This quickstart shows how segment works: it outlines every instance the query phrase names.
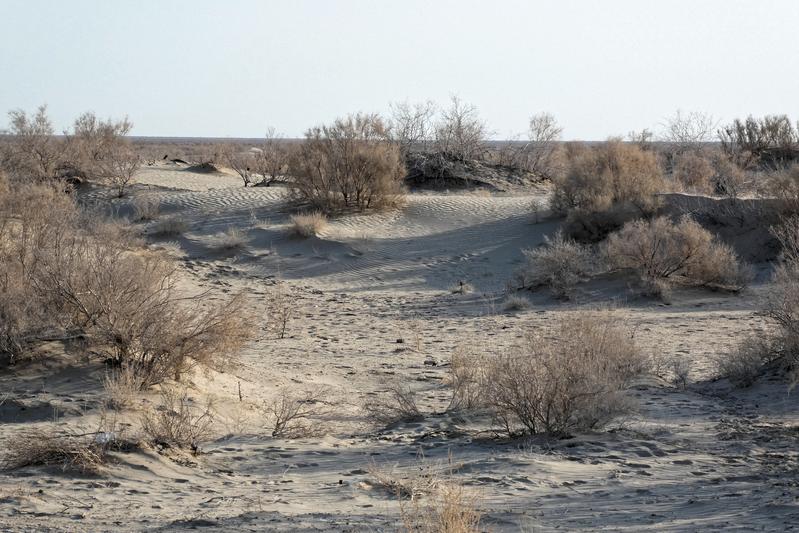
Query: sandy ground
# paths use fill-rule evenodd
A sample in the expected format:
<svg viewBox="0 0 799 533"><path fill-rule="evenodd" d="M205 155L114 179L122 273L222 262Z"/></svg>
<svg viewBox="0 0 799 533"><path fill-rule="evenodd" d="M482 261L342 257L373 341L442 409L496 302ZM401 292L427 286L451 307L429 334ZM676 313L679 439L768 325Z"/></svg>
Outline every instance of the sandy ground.
<svg viewBox="0 0 799 533"><path fill-rule="evenodd" d="M264 330L244 351L240 366L228 373L198 373L191 379L196 399L213 398L218 417L217 436L198 455L166 456L151 452L120 454L103 476L81 477L36 467L0 475L0 530L5 531L394 531L400 525L397 498L376 485L370 469L392 470L401 477L431 468L476 492L486 531L788 530L799 524L796 399L783 382L769 379L746 391L734 391L724 381L711 382L713 358L749 332L765 328L757 309L758 284L741 296L694 290L676 291L671 305L633 298L623 281L602 281L582 286L575 302L563 304L541 293L531 294L529 310L503 312L504 289L523 259L521 249L536 246L557 229L558 221L534 219L529 205L545 200L546 190L511 196L411 194L405 207L393 212L337 218L316 238L300 239L288 234L289 213L282 188L244 188L234 176L193 174L176 168L156 167L142 170L134 195L157 195L163 216L181 216L189 228L179 239L149 239L174 254L181 265L181 282L189 291L209 290L211 299L242 290L249 295L256 316L267 316L267 296L278 282L285 284L298 308L285 339ZM500 351L516 342L526 330L548 325L557 316L597 304L612 308L618 319L633 330L640 345L658 358L685 357L691 361L692 383L684 390L657 376L638 383L631 392L639 411L601 432L564 439L502 440L483 421L446 412L448 362L455 349ZM20 430L53 423L91 430L101 401L103 369L97 362L43 360L0 376L0 444ZM314 435L298 439L272 438L259 408L285 386L296 390L325 388L325 412L317 417ZM385 429L367 423L361 408L398 376L414 384L426 420ZM233 254L220 252L214 243L232 226L244 232L247 247ZM115 205L121 217L131 212L128 199ZM122 415L135 426L136 412ZM452 292L463 282L471 291Z"/></svg>

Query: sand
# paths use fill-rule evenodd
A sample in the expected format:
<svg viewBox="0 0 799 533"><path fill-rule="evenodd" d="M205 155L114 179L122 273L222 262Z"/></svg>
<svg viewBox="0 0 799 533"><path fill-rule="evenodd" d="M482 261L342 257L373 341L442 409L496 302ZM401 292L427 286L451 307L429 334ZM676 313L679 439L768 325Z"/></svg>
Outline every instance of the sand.
<svg viewBox="0 0 799 533"><path fill-rule="evenodd" d="M623 280L600 280L581 287L575 302L561 303L542 293L529 294L530 309L505 313L502 306L507 284L522 261L522 249L538 245L558 228L559 220L530 214L530 203L546 201L546 189L515 195L453 194L410 194L406 206L393 212L337 217L317 238L292 237L284 188L244 188L235 176L198 174L162 165L141 170L133 194L158 196L163 216L181 216L189 229L177 239L148 238L151 246L167 249L180 264L180 284L188 291L208 291L210 299L245 290L257 317L267 317L267 295L282 282L298 309L283 340L264 329L244 350L239 367L226 373L198 372L190 378L194 398L212 398L217 415L216 437L203 445L201 454L118 453L102 476L78 476L51 469L29 468L0 474L0 531L394 531L401 525L397 498L376 484L370 468L413 474L428 467L477 493L485 531L785 530L799 522L796 400L781 380L766 380L742 392L713 379L713 358L752 331L766 327L756 309L762 282L739 296L686 288L675 292L671 306L633 297ZM563 439L505 440L493 434L484 420L445 412L451 394L445 384L452 352L465 346L496 353L514 344L525 331L550 324L558 316L596 305L611 306L618 320L631 328L641 346L661 359L680 355L691 361L691 384L685 389L673 385L666 376L643 379L631 391L639 410L602 431ZM0 446L17 432L54 424L92 430L102 398L103 365L95 361L60 361L54 357L0 374ZM316 418L313 435L294 439L272 437L260 408L285 387L296 390L325 388L325 413ZM384 429L368 423L361 408L398 376L415 385L425 420ZM214 243L230 227L243 231L247 245L236 253L221 252ZM115 204L119 217L131 213L130 199ZM136 410L121 414L124 420L136 426ZM86 199L102 200L105 191L93 190ZM138 224L146 235L157 223ZM140 399L143 404L158 401L152 393Z"/></svg>

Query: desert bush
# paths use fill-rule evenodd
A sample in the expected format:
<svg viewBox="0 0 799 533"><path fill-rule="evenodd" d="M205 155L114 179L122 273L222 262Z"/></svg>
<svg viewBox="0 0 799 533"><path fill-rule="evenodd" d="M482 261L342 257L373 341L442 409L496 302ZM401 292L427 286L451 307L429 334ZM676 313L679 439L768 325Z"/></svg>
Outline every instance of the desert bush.
<svg viewBox="0 0 799 533"><path fill-rule="evenodd" d="M264 405L263 410L267 418L268 423L272 429L271 435L275 437L299 438L313 434L317 431L309 421L314 418L323 415L325 411L324 404L324 399L330 392L325 388L318 388L297 393L285 388L278 391L276 398Z"/></svg>
<svg viewBox="0 0 799 533"><path fill-rule="evenodd" d="M15 435L7 441L6 449L2 459L2 468L6 470L13 470L30 466L56 466L65 472L75 472L83 474L99 474L107 460L105 447L95 440L89 440L82 436L75 436L68 434L59 434L53 429L34 429Z"/></svg>
<svg viewBox="0 0 799 533"><path fill-rule="evenodd" d="M530 301L526 298L522 296L515 294L510 294L505 297L503 302L502 307L504 311L509 312L521 311L530 308Z"/></svg>
<svg viewBox="0 0 799 533"><path fill-rule="evenodd" d="M680 279L687 282L726 288L732 290L740 290L748 284L749 270L741 263L732 249L719 241L690 217L684 217L676 224L666 217L659 217L651 220L639 220L627 223L622 229L609 237L606 250L609 263L618 268L632 269L646 282Z"/></svg>
<svg viewBox="0 0 799 533"><path fill-rule="evenodd" d="M421 102L412 104L406 101L390 104L391 113L389 125L389 135L393 142L398 145L402 154L406 157L413 150L426 151L433 135L432 121L437 109L436 105L431 101Z"/></svg>
<svg viewBox="0 0 799 533"><path fill-rule="evenodd" d="M175 216L164 217L155 222L149 230L149 234L156 237L161 237L180 236L188 230L188 224L185 220L178 216L174 215Z"/></svg>
<svg viewBox="0 0 799 533"><path fill-rule="evenodd" d="M552 331L528 333L521 345L504 354L483 358L482 397L484 404L490 408L509 436L519 433L563 435L571 432L598 428L629 409L629 402L623 393L632 380L646 371L648 362L635 343L630 332L619 326L612 316L605 314L585 312L559 320Z"/></svg>
<svg viewBox="0 0 799 533"><path fill-rule="evenodd" d="M47 113L47 105L41 105L31 117L23 110L14 110L9 112L10 132L12 136L10 144L4 148L2 160L3 166L11 173L16 176L41 180L57 177L59 168L64 163L66 150L65 143L54 135L54 129Z"/></svg>
<svg viewBox="0 0 799 533"><path fill-rule="evenodd" d="M102 159L95 162L94 176L108 184L115 191L115 195L118 199L124 197L127 188L133 182L135 174L141 166L141 161L139 155L130 147L126 145L116 145L109 148L104 154Z"/></svg>
<svg viewBox="0 0 799 533"><path fill-rule="evenodd" d="M402 422L409 422L421 420L424 418L416 403L416 392L411 386L396 379L386 384L385 390L376 397L370 397L363 407L368 419L378 424L386 426Z"/></svg>
<svg viewBox="0 0 799 533"><path fill-rule="evenodd" d="M133 220L137 222L143 222L156 220L158 218L160 210L160 201L158 197L154 195L145 195L135 197L131 202L133 209Z"/></svg>
<svg viewBox="0 0 799 533"><path fill-rule="evenodd" d="M293 320L297 313L298 305L296 300L292 295L287 285L282 281L278 281L269 292L267 299L267 330L278 338L282 339L286 336L290 322Z"/></svg>
<svg viewBox="0 0 799 533"><path fill-rule="evenodd" d="M768 115L761 118L755 118L750 116L745 120L735 119L733 123L721 128L718 133L722 146L723 151L738 165L744 168L759 167L777 168L785 166L795 160L799 154L797 143L799 137L795 128L786 115Z"/></svg>
<svg viewBox="0 0 799 533"><path fill-rule="evenodd" d="M292 178L290 186L295 198L315 208L326 212L338 209L350 209L363 210L394 205L404 194L402 183L405 173L405 166L398 147L386 140L386 126L378 115L359 115L337 120L333 125L313 128L306 133L305 140L292 156L289 171Z"/></svg>
<svg viewBox="0 0 799 533"><path fill-rule="evenodd" d="M244 187L248 187L253 181L253 175L256 171L257 165L257 155L249 150L241 151L240 148L232 144L227 144L220 151L220 161L235 172L242 179Z"/></svg>
<svg viewBox="0 0 799 533"><path fill-rule="evenodd" d="M291 215L291 234L301 237L307 238L316 236L327 227L327 217L322 213L318 211L304 214Z"/></svg>
<svg viewBox="0 0 799 533"><path fill-rule="evenodd" d="M268 186L280 179L287 172L291 152L283 139L275 132L274 128L269 128L264 141L260 148L260 152L255 154L254 168L255 172L261 176L258 185Z"/></svg>
<svg viewBox="0 0 799 533"><path fill-rule="evenodd" d="M764 193L769 196L779 199L783 204L783 210L788 213L796 214L799 213L799 164L793 164L792 166L768 174L766 180Z"/></svg>
<svg viewBox="0 0 799 533"><path fill-rule="evenodd" d="M717 374L721 377L727 379L736 387L747 387L752 385L763 371L763 367L768 358L770 348L763 339L751 337L743 340L735 346L716 358L715 362Z"/></svg>
<svg viewBox="0 0 799 533"><path fill-rule="evenodd" d="M548 286L558 298L568 298L575 285L586 279L593 273L596 262L591 248L587 246L565 238L560 230L553 238L546 237L544 246L523 251L527 262L519 274L522 285L527 287Z"/></svg>
<svg viewBox="0 0 799 533"><path fill-rule="evenodd" d="M467 345L461 345L454 350L450 360L449 372L445 382L452 390L452 395L447 410L473 410L483 405L482 393L484 364L482 358L474 354Z"/></svg>
<svg viewBox="0 0 799 533"><path fill-rule="evenodd" d="M189 399L187 390L180 390L165 388L161 393L159 406L144 413L141 419L142 430L151 442L156 445L167 448L182 448L196 451L201 443L209 439L213 435L212 428L214 418L211 404L197 405Z"/></svg>
<svg viewBox="0 0 799 533"><path fill-rule="evenodd" d="M539 174L548 178L552 178L556 172L554 168L556 162L557 142L560 138L562 131L554 116L549 113L540 113L530 117L528 132L529 143L526 152L526 158L525 167L531 171Z"/></svg>
<svg viewBox="0 0 799 533"><path fill-rule="evenodd" d="M685 189L693 192L708 193L714 192L715 188L713 184L713 179L716 175L716 170L710 160L700 154L689 152L676 156L674 163L673 174L674 179Z"/></svg>
<svg viewBox="0 0 799 533"><path fill-rule="evenodd" d="M435 127L434 137L435 135L434 150L458 161L466 161L480 158L485 150L485 141L488 136L488 130L485 124L480 118L476 107L463 102L456 96L452 96L450 106L442 110L440 118Z"/></svg>
<svg viewBox="0 0 799 533"><path fill-rule="evenodd" d="M752 184L749 175L731 159L725 156L715 157L713 162L714 174L711 181L715 194L722 195L734 199L751 188Z"/></svg>
<svg viewBox="0 0 799 533"><path fill-rule="evenodd" d="M617 228L627 220L640 216L651 216L661 204L656 194L665 190L665 183L657 157L652 151L645 151L634 145L624 143L619 140L611 140L599 146L580 150L570 149L572 155L566 173L553 179L553 192L550 205L554 212L568 216L567 233L590 240L600 240L607 233Z"/></svg>
<svg viewBox="0 0 799 533"><path fill-rule="evenodd" d="M717 126L717 122L712 115L700 112L684 112L678 109L675 114L667 118L663 126L663 131L661 135L661 140L669 144L671 149L677 154L684 153L689 150L696 149L699 144L711 141L714 135Z"/></svg>

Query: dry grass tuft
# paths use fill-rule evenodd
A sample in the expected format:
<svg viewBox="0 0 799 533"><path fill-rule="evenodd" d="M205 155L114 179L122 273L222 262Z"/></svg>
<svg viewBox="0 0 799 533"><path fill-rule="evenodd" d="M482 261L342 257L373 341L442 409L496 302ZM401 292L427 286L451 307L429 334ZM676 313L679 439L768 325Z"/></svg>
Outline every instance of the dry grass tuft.
<svg viewBox="0 0 799 533"><path fill-rule="evenodd" d="M244 250L249 242L249 240L245 233L236 227L230 227L224 231L214 236L211 240L211 248L218 252L232 253Z"/></svg>
<svg viewBox="0 0 799 533"><path fill-rule="evenodd" d="M110 407L114 409L121 410L127 409L133 407L137 402L140 393L145 387L145 379L136 372L133 366L124 364L118 368L114 369L107 373L103 381L105 397Z"/></svg>
<svg viewBox="0 0 799 533"><path fill-rule="evenodd" d="M320 212L314 212L306 214L291 215L291 233L296 236L307 238L317 236L326 229L328 222L327 216Z"/></svg>
<svg viewBox="0 0 799 533"><path fill-rule="evenodd" d="M153 195L144 195L142 196L138 196L132 200L132 204L134 213L133 220L137 222L153 221L158 218L160 211L160 201L158 197Z"/></svg>

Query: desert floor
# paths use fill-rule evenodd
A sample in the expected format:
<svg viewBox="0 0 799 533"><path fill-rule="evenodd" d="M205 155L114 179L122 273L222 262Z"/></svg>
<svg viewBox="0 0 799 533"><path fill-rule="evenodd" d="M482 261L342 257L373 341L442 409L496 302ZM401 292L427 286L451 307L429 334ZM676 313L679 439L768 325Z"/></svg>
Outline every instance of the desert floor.
<svg viewBox="0 0 799 533"><path fill-rule="evenodd" d="M335 218L317 237L302 239L289 235L289 210L283 188L243 188L235 177L197 174L165 166L142 169L133 196L153 195L159 198L162 216L181 216L189 229L174 240L148 237L149 245L164 248L179 261L181 287L192 293L207 291L209 300L242 290L248 294L257 320L267 321L267 296L277 282L285 285L297 307L283 340L264 328L244 352L239 366L227 372L199 372L191 377L191 395L201 401L212 398L217 417L216 438L204 444L200 454L120 453L102 476L77 476L38 467L0 474L0 530L5 531L256 531L393 531L401 524L398 498L379 485L371 472L378 470L403 478L432 470L473 490L483 514L482 528L491 531L787 530L799 525L799 458L796 399L782 380L766 380L742 392L712 378L714 357L751 332L765 327L756 302L767 276L765 264L752 288L738 295L690 289L676 291L670 305L633 296L624 279L600 279L581 286L574 302L557 302L544 292L526 293L530 308L511 312L502 309L506 285L523 260L522 249L536 246L557 229L559 221L531 214L531 204L546 202L547 189L503 195L472 192L412 193L403 208L383 213ZM449 413L448 364L454 350L500 351L515 343L521 335L575 309L605 306L633 331L640 345L660 360L685 356L691 363L691 383L685 388L673 385L666 374L639 382L631 392L638 405L636 414L614 423L605 431L562 439L506 440L491 431L485 420ZM91 431L102 401L104 366L88 358L70 361L47 357L0 375L0 446L17 432L54 423ZM283 390L317 390L324 386L326 407L303 438L272 438L259 407ZM383 428L367 422L362 407L399 377L414 385L426 420ZM219 249L220 234L233 226L244 234L246 246L232 254ZM119 217L131 214L129 198L112 203ZM103 202L107 191L86 191L82 200ZM119 415L135 429L136 410ZM157 401L155 393L142 398L142 404ZM147 235L153 223L137 224ZM455 291L463 281L471 290Z"/></svg>

